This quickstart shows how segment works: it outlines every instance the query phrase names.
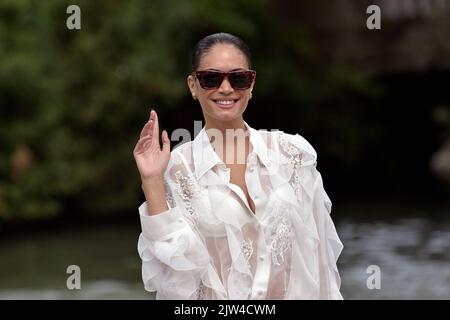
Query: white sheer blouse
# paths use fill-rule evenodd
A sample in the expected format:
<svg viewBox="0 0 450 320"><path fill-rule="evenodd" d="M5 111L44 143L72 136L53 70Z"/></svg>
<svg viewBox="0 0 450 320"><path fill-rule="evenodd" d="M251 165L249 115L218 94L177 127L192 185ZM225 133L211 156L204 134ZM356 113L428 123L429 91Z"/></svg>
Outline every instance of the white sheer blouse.
<svg viewBox="0 0 450 320"><path fill-rule="evenodd" d="M142 261L142 276L145 290L157 292L156 299L342 299L340 292L340 278L336 264L343 247L330 216L331 202L324 189L320 173L316 170L317 158L315 150L303 137L278 131L255 130L245 123L249 131L251 150L246 160L245 182L249 193L255 205L254 215L243 191L238 185L230 183L230 172L212 147L204 126L195 139L172 150L171 157L165 176L167 204L170 210L153 216L148 216L146 201L139 208L142 231L138 241L138 251Z"/></svg>

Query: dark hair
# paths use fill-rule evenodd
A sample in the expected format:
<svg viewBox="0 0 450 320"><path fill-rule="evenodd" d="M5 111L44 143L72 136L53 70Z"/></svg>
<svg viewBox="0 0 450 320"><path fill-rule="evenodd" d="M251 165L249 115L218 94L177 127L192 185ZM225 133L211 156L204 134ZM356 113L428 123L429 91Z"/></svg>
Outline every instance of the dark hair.
<svg viewBox="0 0 450 320"><path fill-rule="evenodd" d="M241 51L244 55L247 61L249 67L251 70L251 54L249 48L243 40L238 37L228 33L216 33L207 36L200 40L195 46L192 55L192 70L195 71L199 67L200 61L203 55L209 51L213 46L220 43L225 44L230 44L234 46Z"/></svg>

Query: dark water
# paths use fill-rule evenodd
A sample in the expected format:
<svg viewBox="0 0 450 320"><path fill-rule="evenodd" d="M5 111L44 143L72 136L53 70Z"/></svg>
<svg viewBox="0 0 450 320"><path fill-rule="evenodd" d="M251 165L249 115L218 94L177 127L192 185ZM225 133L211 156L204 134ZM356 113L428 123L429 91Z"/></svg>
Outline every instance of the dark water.
<svg viewBox="0 0 450 320"><path fill-rule="evenodd" d="M140 260L137 254L136 246L139 233L139 225L123 225L121 226L108 226L80 227L49 232L44 234L16 237L9 239L3 239L0 245L0 299L148 299L154 297L143 290L140 274ZM81 272L81 290L68 290L66 283L69 276L66 269L70 265L79 265Z"/></svg>
<svg viewBox="0 0 450 320"><path fill-rule="evenodd" d="M342 281L341 291L346 299L450 299L450 220L435 222L430 221L424 218L415 218L411 219L403 219L387 222L381 221L370 223L358 223L346 222L339 225L339 230L342 240L346 246L339 262ZM381 276L380 289L369 290L367 286L367 280L371 273L366 273L369 265L379 265Z"/></svg>
<svg viewBox="0 0 450 320"><path fill-rule="evenodd" d="M140 261L135 247L139 233L139 225L112 226L76 228L37 235L25 235L3 238L0 244L0 299L153 299L154 295L144 291L140 276ZM336 224L338 232L345 246L338 263L342 281L341 291L345 299L450 299L450 218L445 210L431 220L426 214L397 218L384 214L384 218L367 217L363 219L357 218L338 218ZM66 272L68 265L78 265L81 269L81 290L67 290L66 281L69 276ZM366 269L371 265L377 265L381 271L380 289L368 289L367 280L369 276Z"/></svg>

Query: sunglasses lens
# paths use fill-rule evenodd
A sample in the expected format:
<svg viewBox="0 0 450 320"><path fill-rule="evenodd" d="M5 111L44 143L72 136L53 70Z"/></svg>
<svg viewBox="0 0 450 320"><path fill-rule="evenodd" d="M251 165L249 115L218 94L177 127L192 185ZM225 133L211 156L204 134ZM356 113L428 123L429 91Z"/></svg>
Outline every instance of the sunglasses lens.
<svg viewBox="0 0 450 320"><path fill-rule="evenodd" d="M199 74L198 75L199 81L203 88L217 88L221 85L223 78L224 77L220 74L222 73L214 72L207 72Z"/></svg>
<svg viewBox="0 0 450 320"><path fill-rule="evenodd" d="M247 89L251 86L253 79L253 74L250 72L237 72L235 73L231 73L229 76L229 80L232 87L236 89Z"/></svg>
<svg viewBox="0 0 450 320"><path fill-rule="evenodd" d="M212 89L219 88L223 82L224 78L227 73L224 73L212 71L200 71L196 73L196 74L202 88L207 89ZM254 78L255 73L251 71L240 71L228 73L228 79L231 85L234 89L241 90L250 88Z"/></svg>

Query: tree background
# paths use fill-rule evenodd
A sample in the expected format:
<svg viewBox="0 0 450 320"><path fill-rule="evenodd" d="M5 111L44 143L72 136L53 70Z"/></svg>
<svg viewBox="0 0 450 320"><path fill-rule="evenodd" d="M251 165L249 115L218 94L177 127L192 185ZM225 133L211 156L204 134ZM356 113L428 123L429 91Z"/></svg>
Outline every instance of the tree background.
<svg viewBox="0 0 450 320"><path fill-rule="evenodd" d="M112 216L134 211L143 198L132 152L141 128L148 118L150 108L154 108L160 113L161 127L170 131L181 127L193 131L193 121L202 119L199 105L190 99L185 79L190 70L191 49L197 41L207 34L222 31L238 35L248 43L252 51L254 67L258 73L254 96L244 116L254 128L278 129L303 135L316 148L328 191L337 198L408 197L417 195L442 198L448 195L444 180L430 170L430 159L448 137L450 99L448 87L449 71L448 19L446 15L400 17L383 20L383 30L369 30L365 27L367 2L344 1L339 3L253 0L223 2L209 1L78 1L81 11L81 30L69 30L66 25L68 1L3 0L0 5L0 220L5 222L59 218ZM417 31L413 49L406 32L415 28L425 34L422 39ZM434 48L423 51L419 42L431 36L435 40L422 45Z"/></svg>
<svg viewBox="0 0 450 320"><path fill-rule="evenodd" d="M144 200L132 152L152 107L158 111L161 129L186 128L194 135L194 121L203 120L200 105L192 99L186 84L193 46L204 36L217 32L229 32L242 38L250 46L257 75L253 97L244 115L245 120L255 129L277 129L304 136L318 152L318 168L324 180L325 189L333 202L332 216L345 247L337 263L342 279L341 291L345 299L438 299L450 297L450 219L450 40L450 2L445 0L240 0L228 1L194 0L66 1L0 0L0 299L62 299L149 298L142 285L136 245L140 229L138 207ZM74 264L82 269L82 291L68 291L66 285L66 267ZM368 290L366 267L377 264L382 270L382 290ZM81 30L68 30L66 7L75 4L81 8ZM369 30L366 25L368 5L381 7L381 30Z"/></svg>

